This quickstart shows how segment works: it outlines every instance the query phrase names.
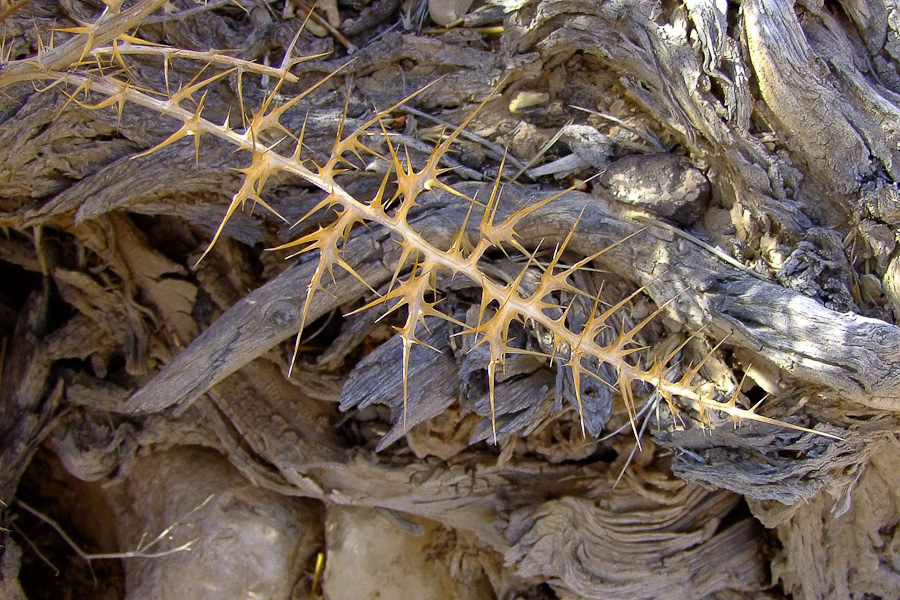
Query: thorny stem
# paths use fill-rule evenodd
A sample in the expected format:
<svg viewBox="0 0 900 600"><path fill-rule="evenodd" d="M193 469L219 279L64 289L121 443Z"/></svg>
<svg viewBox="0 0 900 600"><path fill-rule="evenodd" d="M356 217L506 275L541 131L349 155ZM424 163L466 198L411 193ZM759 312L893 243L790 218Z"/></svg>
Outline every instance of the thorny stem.
<svg viewBox="0 0 900 600"><path fill-rule="evenodd" d="M587 356L614 365L619 377L619 388L627 407L636 437L634 400L631 386L635 381L642 381L654 386L670 405L673 397L683 398L701 414L710 409L723 412L736 420L749 419L834 438L835 436L757 415L754 407L747 411L736 406L737 390L728 402L714 401L702 385L692 383L699 366L678 382L665 380L665 360L646 370L624 359L638 349L632 349L634 336L646 322L619 334L618 339L609 346L598 345L594 337L613 311L591 318L591 328L579 333L568 330L563 318L547 316L544 298L551 292L571 288L564 280L570 270L557 274L549 270L549 279L537 293L525 298L509 286L497 283L482 271L477 263L488 249L506 243L523 252L527 251L516 241L514 227L521 218L563 193L517 211L496 225L499 178L481 224L481 238L466 256L458 249L444 250L431 244L407 222L407 215L420 193L436 187L461 195L436 179L445 170L438 167L438 161L472 118L474 114L435 149L423 171L406 170L385 133L402 200L392 213L381 198L368 203L357 200L334 180L339 163L347 153L372 152L358 138L369 134L367 128L408 100L404 100L379 114L346 138L338 137L332 158L315 172L305 166L300 158L301 139L293 156L284 156L260 144L258 137L261 132L249 127L240 134L227 123L217 125L201 117L202 103L193 113L178 104L218 75L164 99L156 98L111 78L49 72L48 77L102 94L110 98L100 105L130 101L182 121L182 129L157 147L161 147L183 137L210 134L254 155L254 165L244 170L250 191L236 194L224 220L246 199L262 203L259 193L268 176L279 171L294 174L329 194L319 207L340 206L343 210L341 218L319 238L307 236L309 247L322 249L319 271L330 270L337 264L360 278L340 257L337 240L345 238L355 223L377 223L396 233L402 240L405 257L419 256L418 265L428 265L434 273L441 269L467 277L484 291L483 307L495 302L502 317L489 323L479 323L474 332L487 337L489 332L492 359L488 370L493 373L508 354L518 352L507 345L506 328L515 320L531 320L553 333L555 345L567 344L573 351L569 366L590 376L598 377L580 363ZM284 128L276 121L281 112L306 93L267 114L270 98L253 120L264 124L263 129ZM302 317L304 321L313 294L320 285L320 279L314 279L309 288ZM416 342L414 323L403 332L406 349ZM579 262L579 267L588 263L594 256ZM401 299L412 306L413 298Z"/></svg>
<svg viewBox="0 0 900 600"><path fill-rule="evenodd" d="M165 60L170 62L174 59L181 59L202 61L208 64L218 64L228 67L237 67L243 70L282 79L289 82L298 82L298 77L284 68L270 66L229 56L216 51L194 51L164 46L159 46L126 41L112 46L104 46L96 48L90 51L89 56L99 59L106 56L125 55L160 56ZM289 67L298 62L322 57L326 54L319 54L296 59L290 63Z"/></svg>
<svg viewBox="0 0 900 600"><path fill-rule="evenodd" d="M0 23L1 23L14 14L32 0L19 0L12 4L6 9L0 12Z"/></svg>
<svg viewBox="0 0 900 600"><path fill-rule="evenodd" d="M145 0L118 14L105 13L93 24L89 28L89 33L77 35L59 46L45 51L36 57L19 60L0 65L0 89L16 82L45 78L50 72L64 69L78 62L94 47L105 44L137 25L147 16L163 6L168 0Z"/></svg>

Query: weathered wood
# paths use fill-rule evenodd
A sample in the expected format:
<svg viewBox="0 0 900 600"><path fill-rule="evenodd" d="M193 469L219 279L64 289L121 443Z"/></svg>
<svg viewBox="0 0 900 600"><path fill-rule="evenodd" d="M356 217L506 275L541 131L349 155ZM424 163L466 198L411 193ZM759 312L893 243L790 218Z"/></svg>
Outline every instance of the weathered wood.
<svg viewBox="0 0 900 600"><path fill-rule="evenodd" d="M811 600L852 596L855 590L867 589L885 598L900 595L900 575L893 563L895 533L892 526L900 509L895 480L900 461L896 440L888 439L874 443L870 461L864 469L860 469L852 484L831 494L823 490L811 501L798 505L787 518L766 519L771 514L780 512L754 503L754 512L771 526L780 521L776 529L782 547L772 564L772 577L783 582L785 590Z"/></svg>
<svg viewBox="0 0 900 600"><path fill-rule="evenodd" d="M422 165L421 146L437 137L426 114L457 124L505 76L504 84L469 128L479 136L453 147L460 169L443 177L460 191L486 203L490 184L459 184L458 174L493 181L496 149L508 146L529 185L507 184L498 218L548 193L534 178L542 173L581 181L611 164L607 173L586 185L595 195L570 193L516 224L523 246L539 249L526 275L579 223L563 260L589 255L633 235L592 263L591 295L600 281L644 289L626 322L665 304L664 313L644 330L647 345L693 339L672 362L676 374L707 357L702 373L725 389L741 382L767 416L841 436L841 441L755 422L736 428L712 413L713 429L701 429L695 411L671 417L642 386L634 386L649 435L633 453L631 436L584 439L575 410L553 399L573 396L565 360L539 326L526 322L511 335L556 358L552 369L537 357L509 357L492 407L483 388L489 354L448 326L418 334L443 353L415 347L404 407L401 342L367 316L343 324L337 316L372 298L368 288L343 271L312 299L305 332L332 317L310 343L326 345L342 330L317 366L300 363L286 380L288 340L296 335L316 257L288 266L259 248L289 241L295 232L264 213L237 213L198 270L191 270L241 178L228 169L247 166L246 156L203 137L198 156L188 140L136 158L182 124L171 113L114 104L101 111L78 106L106 101L102 94L37 93L53 68L79 70L89 36L48 31L96 21L100 9L75 0L57 4L34 0L6 20L0 63L0 226L12 232L0 242L0 274L13 281L0 299L7 335L19 315L5 358L0 429L0 499L8 503L59 402L70 405L48 446L78 478L127 478L136 455L174 446L203 445L224 453L247 479L278 494L417 515L472 541L454 548L459 565L487 576L498 597L537 594L547 582L560 598L728 596L765 589L768 565L783 591L799 597L898 596L889 534L897 518L894 448L880 444L897 426L900 401L900 315L897 182L900 178L900 28L884 0L791 1L496 0L463 20L469 26L503 23L502 34L467 29L402 31L395 21L414 27L407 3L340 3L356 56L345 56L332 38L302 34L286 55L300 23L259 5L183 5L134 27L160 0L130 0L120 14L114 1L93 34L99 44L122 32L204 53L211 46L235 49L199 77L221 73L228 61L266 62L255 75L247 63L180 104L217 124L227 119L236 133L268 97L277 106L341 66L344 70L281 119L286 129L253 141L285 153L304 129L303 156L319 162L330 153L337 123L353 126L440 76L444 79L412 100L419 112L388 114L382 123L397 144L409 139L411 165ZM417 231L446 248L468 215L469 238L475 238L482 206L441 192L421 195L412 221ZM374 225L354 231L342 255L371 286L383 292L401 254L391 234ZM199 63L123 52L131 88L176 91L198 74ZM258 192L292 223L320 200L320 192L281 173ZM471 326L478 321L478 286L440 275L438 307ZM709 187L709 198L645 198L678 182L642 154L650 148ZM609 388L583 411L590 435L628 424L621 402ZM371 199L386 162L368 155L339 178L354 198ZM0 593L19 598L17 548L2 540ZM763 537L735 494L737 490L783 543L773 564L763 554ZM489 277L509 283L521 270L496 252L481 261ZM279 60L337 51L294 66L274 94ZM510 113L511 99L532 91L539 104ZM53 281L22 308L38 273ZM31 252L32 227L44 232L40 257ZM333 214L323 210L306 224L313 229ZM496 415L499 445L493 448L491 413ZM388 157L388 147L371 137L372 148Z"/></svg>
<svg viewBox="0 0 900 600"><path fill-rule="evenodd" d="M49 295L46 289L32 294L22 312L3 364L2 383L0 390L0 414L4 415L0 423L0 504L8 506L14 497L20 478L44 436L47 432L46 428L61 398L62 390L58 385L54 390L51 371L52 363L42 339L47 332L49 325Z"/></svg>
<svg viewBox="0 0 900 600"><path fill-rule="evenodd" d="M463 465L450 466L440 462L384 465L365 453L346 453L338 463L329 459L329 443L283 444L302 432L314 431L317 418L280 394L260 395L270 408L263 410L236 386L226 383L211 395L238 432L254 422L251 435L238 435L255 453L271 463L298 493L344 505L381 507L430 518L448 526L472 532L495 551L503 552L522 577L554 580L590 599L636 593L634 586L653 570L660 555L668 556L664 588L688 598L699 582L711 592L722 588L752 590L764 585L761 550L751 522L746 519L720 530L721 519L733 510L738 497L721 491L711 493L657 474L630 475L623 490L610 492L598 465L571 466L567 465L546 466L521 460L514 465L502 466L478 460L474 455ZM244 473L256 469L243 453L228 454ZM592 494L609 498L601 507L577 498L589 488ZM731 561L743 568L723 568L723 562L712 558L728 547ZM291 386L250 376L246 381L252 389L272 385ZM653 534L648 536L628 530L627 523L638 523ZM278 415L277 422L259 423L264 414Z"/></svg>
<svg viewBox="0 0 900 600"><path fill-rule="evenodd" d="M85 41L82 37L74 37L68 41L44 52L36 59L24 59L0 63L0 88L9 86L20 81L30 81L36 73L64 69L81 60L86 52ZM107 43L116 37L138 25L143 19L157 10L164 4L165 0L143 0L120 12L117 10L106 13L95 24L91 41L98 46ZM124 0L112 3L121 8Z"/></svg>
<svg viewBox="0 0 900 600"><path fill-rule="evenodd" d="M726 263L694 243L644 219L639 223L619 218L597 198L572 192L531 215L516 228L524 239L561 243L580 217L579 233L570 244L571 250L588 256L644 228L641 234L600 257L597 262L642 284L659 305L675 298L668 310L694 332L706 327L717 340L729 336L728 344L764 361L772 361L787 374L799 380L839 391L857 403L883 410L896 410L900 401L900 331L894 325L856 315L836 313L799 294L772 283L766 283ZM300 310L314 263L293 267L230 310L129 401L127 411L154 411L173 404L187 404L221 379L298 331ZM374 287L385 281L392 271L382 263L373 264L380 254L372 233L359 236L356 243L369 251L364 257L353 243L346 251L348 262ZM364 292L364 286L341 270L329 294L317 294L309 312L312 320ZM445 219L422 223L429 234L449 238L453 235L451 214L465 215L467 204L449 194L439 195L428 203L428 211L440 211ZM540 196L518 188L506 188L507 208ZM472 184L460 190L473 196L479 189Z"/></svg>
<svg viewBox="0 0 900 600"><path fill-rule="evenodd" d="M19 574L22 550L18 545L7 533L2 536L4 548L0 561L0 592L2 592L4 598L11 600L26 600L26 596L19 582L18 576Z"/></svg>
<svg viewBox="0 0 900 600"><path fill-rule="evenodd" d="M753 522L748 519L724 528L714 515L724 515L736 500L734 496L687 486L668 497L642 503L634 497L612 495L607 505L599 507L587 500L567 498L543 504L521 522L511 524L511 530L522 536L505 556L520 575L527 577L552 575L567 589L585 598L657 598L688 599L707 596L721 589L757 591L766 579ZM654 530L652 541L635 532L631 525Z"/></svg>
<svg viewBox="0 0 900 600"><path fill-rule="evenodd" d="M896 160L879 126L872 117L833 87L821 71L812 68L814 54L792 4L781 0L755 0L744 5L744 20L750 56L763 99L783 129L792 152L806 163L813 182L841 195L856 191L858 180L873 170L872 158L889 165ZM847 209L841 201L832 202L831 208L840 212Z"/></svg>
<svg viewBox="0 0 900 600"><path fill-rule="evenodd" d="M123 407L125 411L144 413L159 411L174 404L186 406L212 386L298 331L308 284L316 268L315 262L308 261L293 266L256 292L251 292L204 332L164 370L165 375L137 391ZM388 279L392 272L380 260L382 253L379 243L388 243L385 234L379 232L356 237L346 248L345 260L373 286ZM345 280L337 272L335 277L345 285L314 296L309 311L310 322L341 305L358 297L367 289L357 280Z"/></svg>
<svg viewBox="0 0 900 600"><path fill-rule="evenodd" d="M24 308L4 357L6 362L1 365L2 381L0 388L0 498L0 506L4 509L12 504L21 478L43 439L49 431L49 424L62 398L62 387L58 385L52 389L53 381L51 369L53 363L43 342L49 323L49 295L46 288L31 295ZM9 513L2 509L0 524L0 592L6 597L17 600L26 598L17 579L21 558L21 550L8 529Z"/></svg>
<svg viewBox="0 0 900 600"><path fill-rule="evenodd" d="M422 339L424 345L416 345L410 350L406 396L404 396L403 369L397 369L397 365L402 363L402 341L396 336L367 356L351 373L343 387L340 400L340 409L345 412L351 409L363 409L374 404L384 404L391 408L394 426L382 439L376 449L380 451L399 439L411 428L441 413L457 400L459 393L458 386L452 384L458 379L458 368L449 347L448 332L443 324L431 323L431 333Z"/></svg>

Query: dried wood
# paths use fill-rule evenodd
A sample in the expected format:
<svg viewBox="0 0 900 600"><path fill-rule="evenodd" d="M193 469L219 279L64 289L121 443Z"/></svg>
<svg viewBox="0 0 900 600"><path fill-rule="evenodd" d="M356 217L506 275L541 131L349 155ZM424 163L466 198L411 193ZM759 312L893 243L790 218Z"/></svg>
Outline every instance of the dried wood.
<svg viewBox="0 0 900 600"><path fill-rule="evenodd" d="M0 408L4 417L0 425L0 503L7 506L12 502L19 480L47 431L47 427L61 399L62 389L55 385L51 373L52 362L42 339L47 332L49 316L49 295L44 291L32 294L22 312L3 364L2 383L0 390Z"/></svg>
<svg viewBox="0 0 900 600"><path fill-rule="evenodd" d="M699 246L643 219L640 225L617 217L601 199L573 192L538 211L517 228L523 238L560 244L578 218L583 234L575 237L571 249L588 256L621 240L642 228L644 232L601 257L597 261L614 272L626 273L644 286L659 305L673 298L671 313L694 330L707 327L715 339L729 336L729 344L746 352L754 359L774 362L787 374L799 380L840 391L858 403L882 410L896 410L900 388L900 371L896 365L900 352L900 330L884 321L831 311L802 295L772 283L767 283L725 263ZM300 267L294 267L251 295L221 318L182 355L129 401L128 410L148 411L179 403L189 403L212 384L299 330L300 307L313 266L307 263L305 278ZM373 266L379 252L374 233L361 236L347 249L348 262L356 270L381 274L364 279L377 286L391 274L389 258ZM335 286L330 288L333 298L315 298L310 313L312 320L347 302L365 289L347 273L337 273ZM428 211L464 215L468 205L449 194L439 195L428 205ZM521 202L539 199L539 194L516 188L506 189L508 206L521 206ZM450 219L422 223L429 235L450 237L453 233ZM291 305L274 324L252 306ZM374 253L360 261L360 246ZM474 196L479 189L469 186L461 188ZM242 331L241 340L233 341L236 331Z"/></svg>
<svg viewBox="0 0 900 600"><path fill-rule="evenodd" d="M418 148L429 134L413 114L459 123L505 74L501 101L488 104L471 128L489 147L535 148L512 162L527 163L544 141L559 135L527 173L585 176L606 168L589 195L571 191L516 225L523 245L547 251L578 225L565 258L587 256L633 235L595 260L582 288L612 280L626 293L642 285L647 296L627 307L637 314L665 306L640 343L689 342L675 361L679 372L705 358L704 377L735 387L744 371L744 390L765 398L760 413L844 438L840 441L758 422L734 428L714 413L710 430L688 416L655 416L658 399L640 387L642 447L626 435L601 441L597 435L628 423L613 390L593 395L583 409L587 440L572 402L576 383L563 365L518 356L498 378L495 407L484 389L490 354L443 324L417 334L440 351L414 347L404 395L402 340L368 314L340 318L373 297L368 288L342 270L311 302L303 344L329 345L316 365L303 355L288 380L289 341L298 331L315 256L288 265L256 246L288 242L295 232L263 214L237 214L199 268L191 270L241 178L229 169L246 166L244 156L204 137L198 154L188 142L135 158L181 124L134 107L88 110L64 94L35 92L53 69L74 68L85 48L84 34L36 52L60 19L96 24L95 43L129 31L161 2L142 0L104 15L74 0L57 7L37 0L8 17L0 57L0 226L11 233L0 244L0 272L40 291L5 289L0 304L8 344L0 393L0 500L9 503L36 447L54 425L47 445L78 478L154 487L134 461L151 450L200 444L225 454L243 477L275 494L313 498L330 506L373 507L428 519L469 581L489 581L498 596L513 597L547 582L560 598L731 596L763 593L770 568L782 592L808 598L899 594L891 533L898 521L893 441L900 403L900 259L897 255L900 29L881 0L822 2L685 0L681 3L496 0L463 20L466 27L503 22L502 35L471 30L412 32L408 3L331 3L329 17L354 15L341 29L359 49L351 62L332 39L301 34L292 56L339 51L293 67L279 93L285 98L341 66L344 71L283 122L290 133L306 125L309 156L327 156L352 83L346 129L442 75L443 80L414 99L415 111L385 119L385 127ZM242 124L270 93L280 59L300 24L261 7L213 5L198 20L190 8L146 22L137 35L204 53L210 43L236 52L216 59L242 68L208 88L203 117ZM354 232L342 256L373 287L383 293L402 253L391 233L375 226ZM410 222L428 239L448 246L471 206L465 199L438 191L422 196ZM320 200L308 185L283 176L264 189L265 198L292 223ZM477 288L440 276L437 294L455 319L477 325ZM3 534L0 595L23 597L15 580L20 558L15 540ZM162 61L145 50L126 56L136 82L161 89ZM371 198L385 164L377 160L341 180L358 198ZM501 217L550 193L536 184L504 186ZM454 158L473 179L493 180L498 165L468 146ZM513 333L529 349L556 352L539 327L525 323ZM484 260L491 276L508 283L521 271L501 254ZM654 160L680 167L704 193L690 197ZM166 61L174 90L197 74L189 59ZM774 530L783 547L769 566L757 520ZM491 184L460 184L451 172L445 180L483 203ZM509 100L522 93L543 101L511 115ZM250 76L240 61L266 62L264 77ZM482 207L476 203L467 224L474 238Z"/></svg>

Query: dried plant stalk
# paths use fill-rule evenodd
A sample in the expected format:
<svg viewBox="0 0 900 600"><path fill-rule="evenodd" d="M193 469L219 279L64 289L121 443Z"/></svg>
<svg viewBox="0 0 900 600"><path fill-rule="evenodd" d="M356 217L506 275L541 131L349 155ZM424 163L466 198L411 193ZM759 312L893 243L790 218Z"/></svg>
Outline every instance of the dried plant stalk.
<svg viewBox="0 0 900 600"><path fill-rule="evenodd" d="M50 80L53 86L65 86L72 101L89 110L115 107L121 114L126 103L137 104L181 123L180 127L164 141L142 154L149 154L191 136L199 159L201 136L212 135L251 155L249 165L240 170L244 178L206 252L216 243L231 216L248 202L259 204L280 217L263 199L266 184L275 174L294 174L327 194L296 226L301 229L306 221L326 210L336 215L331 221L276 249L297 249L295 255L318 251L318 264L307 290L301 321L305 325L312 296L326 288L328 277L339 266L371 288L342 257L343 248L360 224L387 227L403 249L388 291L359 310L371 309L385 304L388 314L406 308L406 320L396 329L403 342L404 416L407 403L410 349L423 343L417 333L427 318L437 318L465 327L459 335L475 336L474 346L486 345L490 353L487 367L493 431L496 441L495 380L510 355L528 353L547 357L564 356L575 381L576 400L584 428L580 381L590 377L608 385L588 364L609 363L617 373L616 389L622 397L636 437L634 386L639 381L653 386L675 412L678 406L693 408L703 423L710 424L709 411L719 411L738 421L748 419L832 437L824 433L758 415L758 405L746 409L739 406L740 387L727 395L702 378L699 371L706 359L670 382L670 364L684 345L642 366L637 336L665 307L665 303L632 328L617 327L611 317L642 290L603 310L599 295L589 296L594 306L584 323L575 327L569 320L570 306L560 306L552 299L561 294L587 296L571 279L610 247L565 267L560 261L578 227L577 222L546 265L540 265L516 232L517 223L567 192L563 192L500 216L501 172L486 203L466 196L442 180L448 170L440 162L490 97L433 149L421 168L415 168L407 153L396 147L381 121L421 91L378 113L352 131L345 132L346 116L341 122L329 158L319 164L303 157L305 130L290 132L280 121L287 111L298 107L305 98L337 73L330 74L308 89L285 99L279 95L283 83L292 77L288 69L300 59L290 59L290 48L280 68L258 69L214 51L176 56L232 67L202 79L199 75L179 89L162 94L140 89L128 81L124 54L159 55L167 66L173 50L153 46L127 36L114 39L110 47L86 48L93 60L110 62L98 73L80 69L34 73L32 78ZM219 125L203 116L208 87L233 71L278 75L277 83L243 127L233 126L227 119ZM438 188L465 198L471 208L449 248L436 246L423 237L411 223L410 217L423 194ZM478 324L468 327L438 309L440 294L436 282L441 273L465 277L482 289ZM340 184L340 174L364 155L379 157L389 165L378 192L371 198L356 198ZM515 347L510 340L511 325L528 322L540 325L552 336L554 351L549 355ZM482 263L487 253L497 250L518 253L524 260L519 276L508 282L499 282L485 273ZM532 293L523 292L520 284L528 268L539 267L540 277ZM465 227L472 217L479 219L476 239L470 239ZM616 331L611 342L602 343L600 334L611 327ZM370 139L379 138L389 150L383 157ZM125 66L124 75L102 74L114 65ZM289 138L294 148L288 153L281 150ZM261 141L273 136L280 141L269 146Z"/></svg>

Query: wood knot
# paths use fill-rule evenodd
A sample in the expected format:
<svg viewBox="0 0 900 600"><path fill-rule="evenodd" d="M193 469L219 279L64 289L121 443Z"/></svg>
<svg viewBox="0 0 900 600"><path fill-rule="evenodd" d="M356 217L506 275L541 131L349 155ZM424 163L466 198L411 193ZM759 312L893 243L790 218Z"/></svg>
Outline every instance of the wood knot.
<svg viewBox="0 0 900 600"><path fill-rule="evenodd" d="M301 316L300 306L293 302L284 300L280 300L275 302L266 309L264 318L267 326L273 329L281 330L286 329L295 329L299 327Z"/></svg>

